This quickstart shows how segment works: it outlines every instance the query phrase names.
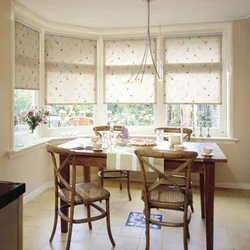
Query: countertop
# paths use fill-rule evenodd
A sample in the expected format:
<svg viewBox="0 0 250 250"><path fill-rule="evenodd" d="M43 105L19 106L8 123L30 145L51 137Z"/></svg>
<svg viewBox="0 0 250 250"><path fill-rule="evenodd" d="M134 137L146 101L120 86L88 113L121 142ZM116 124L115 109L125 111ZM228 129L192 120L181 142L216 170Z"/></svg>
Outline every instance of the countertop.
<svg viewBox="0 0 250 250"><path fill-rule="evenodd" d="M21 195L25 192L25 183L19 183L4 181L0 181L0 209L1 209L6 206L10 203L15 200Z"/></svg>

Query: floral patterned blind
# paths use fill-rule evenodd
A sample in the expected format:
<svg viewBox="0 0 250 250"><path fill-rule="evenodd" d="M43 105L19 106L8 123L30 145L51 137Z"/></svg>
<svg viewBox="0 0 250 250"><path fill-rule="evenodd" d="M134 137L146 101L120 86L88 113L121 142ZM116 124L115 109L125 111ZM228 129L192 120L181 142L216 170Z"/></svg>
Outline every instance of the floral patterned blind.
<svg viewBox="0 0 250 250"><path fill-rule="evenodd" d="M173 37L164 39L165 59L164 68L165 66L165 103L188 104L192 103L203 104L221 104L222 100L222 39L221 35L209 35L205 36Z"/></svg>
<svg viewBox="0 0 250 250"><path fill-rule="evenodd" d="M48 104L92 104L96 103L96 71L97 57L96 53L97 49L97 41L93 40L46 34L45 37L45 66L46 98L45 102Z"/></svg>
<svg viewBox="0 0 250 250"><path fill-rule="evenodd" d="M136 104L141 103L155 103L155 93L156 85L154 69L150 55L148 55L146 65L144 69L144 75L137 76L142 80L142 83L135 82L133 83L127 83L128 79L134 74L136 74L141 66L141 63L146 45L146 39L126 39L124 40L108 40L104 41L104 89L105 87L104 96L105 103L132 103ZM152 39L151 43L154 54L156 50L156 40Z"/></svg>
<svg viewBox="0 0 250 250"><path fill-rule="evenodd" d="M15 88L20 89L39 90L39 50L40 46L39 45L39 32L36 31L20 23L15 22Z"/></svg>

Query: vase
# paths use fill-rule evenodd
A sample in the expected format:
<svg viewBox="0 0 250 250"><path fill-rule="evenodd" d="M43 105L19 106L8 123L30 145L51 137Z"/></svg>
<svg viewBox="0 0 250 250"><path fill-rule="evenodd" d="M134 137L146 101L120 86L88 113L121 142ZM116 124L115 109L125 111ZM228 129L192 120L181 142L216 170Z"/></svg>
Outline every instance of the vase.
<svg viewBox="0 0 250 250"><path fill-rule="evenodd" d="M38 140L38 135L36 127L34 130L30 130L31 140L31 144L36 144Z"/></svg>

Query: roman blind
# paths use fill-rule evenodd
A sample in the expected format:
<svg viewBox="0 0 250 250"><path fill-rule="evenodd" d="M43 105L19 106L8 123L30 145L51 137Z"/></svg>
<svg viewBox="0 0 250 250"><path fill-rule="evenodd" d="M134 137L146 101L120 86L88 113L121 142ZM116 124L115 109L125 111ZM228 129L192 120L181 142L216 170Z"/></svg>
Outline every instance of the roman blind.
<svg viewBox="0 0 250 250"><path fill-rule="evenodd" d="M39 90L39 47L40 49L39 42L39 32L18 22L15 22L15 88L20 89Z"/></svg>
<svg viewBox="0 0 250 250"><path fill-rule="evenodd" d="M46 94L46 98L45 100L46 104L92 104L96 103L96 68L97 59L96 61L97 41L95 40L55 35L45 34L45 74Z"/></svg>
<svg viewBox="0 0 250 250"><path fill-rule="evenodd" d="M165 37L164 39L164 47L165 55L164 59L165 77L165 103L180 104L189 104L193 103L202 104L221 104L222 100L222 35L205 35L201 36Z"/></svg>
<svg viewBox="0 0 250 250"><path fill-rule="evenodd" d="M152 61L150 56L147 57L147 61L145 67L141 64L146 45L146 39L126 39L122 40L105 40L104 43L104 103L124 103L140 104L155 103L155 76ZM137 76L139 80L132 83L126 83L132 75L137 73L141 66L145 74ZM154 53L156 50L156 40L152 39L152 46Z"/></svg>

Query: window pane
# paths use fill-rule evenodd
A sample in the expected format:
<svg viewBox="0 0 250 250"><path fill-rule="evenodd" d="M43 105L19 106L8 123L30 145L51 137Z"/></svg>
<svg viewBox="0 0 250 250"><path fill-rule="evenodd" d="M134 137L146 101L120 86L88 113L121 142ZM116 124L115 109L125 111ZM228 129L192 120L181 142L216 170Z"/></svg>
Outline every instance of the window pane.
<svg viewBox="0 0 250 250"><path fill-rule="evenodd" d="M48 119L48 126L49 128L58 127L79 126L88 126L93 125L93 105L48 105L47 108L50 112L50 116Z"/></svg>
<svg viewBox="0 0 250 250"><path fill-rule="evenodd" d="M209 125L210 128L219 129L220 127L220 106L218 105L200 105L202 104L194 105L178 105L171 104L167 105L167 126L173 127L180 126L180 108L184 109L183 110L183 121L184 127L192 127L194 122L195 127L202 125L202 127L206 127Z"/></svg>
<svg viewBox="0 0 250 250"><path fill-rule="evenodd" d="M35 107L35 97L36 91L32 90L15 89L14 92L14 131L15 133L18 132L28 131L29 128L27 124L21 121L21 113L25 113L26 114L34 105Z"/></svg>
<svg viewBox="0 0 250 250"><path fill-rule="evenodd" d="M109 125L112 121L115 124L119 124L129 126L150 126L154 125L154 108L153 104L146 105L144 104L109 104L107 107L107 122Z"/></svg>

